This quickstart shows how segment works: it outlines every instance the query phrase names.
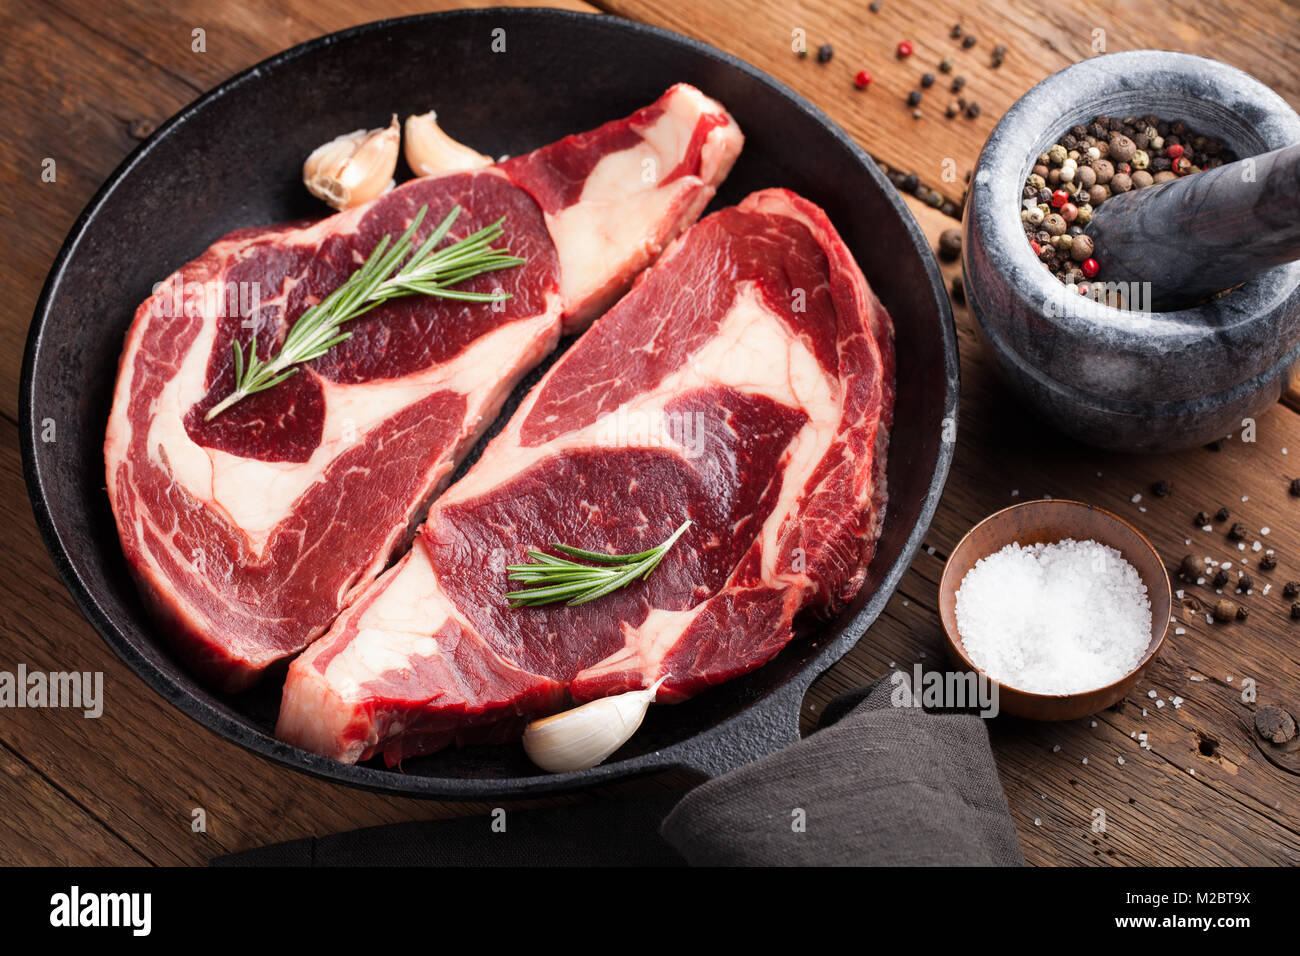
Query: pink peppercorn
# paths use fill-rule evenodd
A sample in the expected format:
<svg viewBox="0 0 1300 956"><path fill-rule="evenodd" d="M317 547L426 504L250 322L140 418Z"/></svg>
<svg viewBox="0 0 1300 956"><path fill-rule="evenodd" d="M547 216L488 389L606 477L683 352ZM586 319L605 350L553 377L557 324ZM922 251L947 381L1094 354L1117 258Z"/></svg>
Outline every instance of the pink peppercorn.
<svg viewBox="0 0 1300 956"><path fill-rule="evenodd" d="M908 57L914 52L912 44L908 41L901 41L897 47L897 54L900 59Z"/></svg>
<svg viewBox="0 0 1300 956"><path fill-rule="evenodd" d="M1065 205L1069 200L1069 195L1066 191L1057 189L1052 193L1051 202L1052 207L1059 209Z"/></svg>
<svg viewBox="0 0 1300 956"><path fill-rule="evenodd" d="M860 89L865 89L872 81L872 77L870 73L864 70L857 72L855 79L855 85Z"/></svg>
<svg viewBox="0 0 1300 956"><path fill-rule="evenodd" d="M1060 214L1067 223L1074 221L1078 214L1078 209L1076 205L1070 202L1067 202L1060 207Z"/></svg>
<svg viewBox="0 0 1300 956"><path fill-rule="evenodd" d="M1099 270L1099 265L1094 258L1090 258L1083 261L1081 268L1083 272L1088 278L1092 278L1096 276Z"/></svg>

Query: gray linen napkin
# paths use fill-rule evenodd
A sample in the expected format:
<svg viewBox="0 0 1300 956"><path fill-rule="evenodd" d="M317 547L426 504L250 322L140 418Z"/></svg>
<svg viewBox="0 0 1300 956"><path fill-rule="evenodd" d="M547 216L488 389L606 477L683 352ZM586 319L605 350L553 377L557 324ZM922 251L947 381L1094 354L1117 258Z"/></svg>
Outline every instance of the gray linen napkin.
<svg viewBox="0 0 1300 956"><path fill-rule="evenodd" d="M255 849L212 860L215 866L302 866L413 865L438 866L667 865L1023 865L1022 859L981 718L890 707L890 681L884 678L872 686L835 698L822 717L822 729L780 752L686 792L669 791L623 799L510 813L509 835L490 833L483 817L395 824Z"/></svg>
<svg viewBox="0 0 1300 956"><path fill-rule="evenodd" d="M933 713L891 706L890 680L884 678L872 686L834 700L823 717L821 729L784 750L690 790L666 818L659 831L691 865L1021 865L1025 864L997 774L982 718L965 714Z"/></svg>

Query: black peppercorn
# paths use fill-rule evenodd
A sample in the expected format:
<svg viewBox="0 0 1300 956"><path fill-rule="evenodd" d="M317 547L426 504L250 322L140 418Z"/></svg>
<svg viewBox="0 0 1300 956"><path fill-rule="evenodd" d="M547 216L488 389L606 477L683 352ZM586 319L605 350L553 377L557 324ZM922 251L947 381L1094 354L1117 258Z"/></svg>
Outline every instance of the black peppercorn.
<svg viewBox="0 0 1300 956"><path fill-rule="evenodd" d="M902 190L906 193L914 193L919 183L919 179L916 173L908 173L903 179Z"/></svg>
<svg viewBox="0 0 1300 956"><path fill-rule="evenodd" d="M1300 594L1300 582L1294 581L1289 581L1284 585L1283 592L1283 596L1287 598L1293 598Z"/></svg>
<svg viewBox="0 0 1300 956"><path fill-rule="evenodd" d="M1229 577L1226 571L1220 568L1215 574L1212 580L1213 586L1216 588L1221 588L1227 584Z"/></svg>
<svg viewBox="0 0 1300 956"><path fill-rule="evenodd" d="M1254 582L1252 577L1247 573L1243 573L1239 578L1237 584L1237 590L1242 593L1252 590Z"/></svg>
<svg viewBox="0 0 1300 956"><path fill-rule="evenodd" d="M953 78L951 86L951 91L955 93L963 89L966 83L964 76L959 75Z"/></svg>
<svg viewBox="0 0 1300 956"><path fill-rule="evenodd" d="M882 6L881 0L872 0L868 7L869 11L873 13L878 13Z"/></svg>
<svg viewBox="0 0 1300 956"><path fill-rule="evenodd" d="M1244 605L1238 607L1236 615L1238 621L1246 621L1249 615L1249 611Z"/></svg>
<svg viewBox="0 0 1300 956"><path fill-rule="evenodd" d="M1292 619L1300 619L1300 603L1293 603L1291 607L1290 615Z"/></svg>
<svg viewBox="0 0 1300 956"><path fill-rule="evenodd" d="M1231 527L1228 532L1229 539L1236 541L1243 541L1247 536L1247 530L1242 523L1236 522Z"/></svg>
<svg viewBox="0 0 1300 956"><path fill-rule="evenodd" d="M832 59L834 52L831 45L829 43L818 46L817 59L818 63L824 64L828 62Z"/></svg>
<svg viewBox="0 0 1300 956"><path fill-rule="evenodd" d="M914 107L920 104L922 96L920 90L915 90L915 89L908 94L907 101L908 105Z"/></svg>
<svg viewBox="0 0 1300 956"><path fill-rule="evenodd" d="M1296 497L1300 497L1300 478L1296 478L1291 481L1290 486L1290 494Z"/></svg>
<svg viewBox="0 0 1300 956"><path fill-rule="evenodd" d="M927 88L931 86L935 83L936 79L935 74L927 72L921 77L921 85L923 88Z"/></svg>
<svg viewBox="0 0 1300 956"><path fill-rule="evenodd" d="M958 39L962 37L964 31L960 24L955 24L950 31L950 37L954 39Z"/></svg>
<svg viewBox="0 0 1300 956"><path fill-rule="evenodd" d="M966 34L962 40L962 47L968 49L974 46L977 42L975 36L972 34Z"/></svg>
<svg viewBox="0 0 1300 956"><path fill-rule="evenodd" d="M1265 571L1272 570L1276 567L1277 563L1276 555L1266 554L1261 559L1259 563L1260 569Z"/></svg>
<svg viewBox="0 0 1300 956"><path fill-rule="evenodd" d="M966 111L967 117L972 119L977 118L980 114L981 109L977 102L972 102L967 106Z"/></svg>
<svg viewBox="0 0 1300 956"><path fill-rule="evenodd" d="M1166 480L1161 480L1154 483L1151 487L1151 493L1157 497L1166 497L1171 493L1172 487L1171 483Z"/></svg>
<svg viewBox="0 0 1300 956"><path fill-rule="evenodd" d="M1225 507L1220 507L1215 515L1215 521L1222 522L1228 520L1230 516L1229 510Z"/></svg>
<svg viewBox="0 0 1300 956"><path fill-rule="evenodd" d="M960 276L954 276L950 285L951 295L954 302L960 305L965 303L965 296L964 285Z"/></svg>
<svg viewBox="0 0 1300 956"><path fill-rule="evenodd" d="M1204 511L1200 511L1193 517L1193 524L1198 527L1202 527L1211 523L1210 515Z"/></svg>
<svg viewBox="0 0 1300 956"><path fill-rule="evenodd" d="M960 230L956 228L951 228L943 231L940 236L938 246L939 257L942 261L949 262L955 261L960 257L962 248L962 235Z"/></svg>

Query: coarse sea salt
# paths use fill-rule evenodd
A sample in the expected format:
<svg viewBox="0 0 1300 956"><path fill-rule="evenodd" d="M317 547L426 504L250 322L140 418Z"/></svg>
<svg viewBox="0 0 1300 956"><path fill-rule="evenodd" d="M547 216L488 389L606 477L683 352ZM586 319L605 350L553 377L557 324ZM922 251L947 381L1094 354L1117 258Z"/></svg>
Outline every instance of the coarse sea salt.
<svg viewBox="0 0 1300 956"><path fill-rule="evenodd" d="M999 683L1032 693L1063 694L1085 692L1113 683L1135 670L1150 642L1151 605L1139 573L1117 550L1091 540L1066 539L1055 543L1021 547L1017 542L979 560L964 577L956 596L956 619L961 640L971 661Z"/></svg>

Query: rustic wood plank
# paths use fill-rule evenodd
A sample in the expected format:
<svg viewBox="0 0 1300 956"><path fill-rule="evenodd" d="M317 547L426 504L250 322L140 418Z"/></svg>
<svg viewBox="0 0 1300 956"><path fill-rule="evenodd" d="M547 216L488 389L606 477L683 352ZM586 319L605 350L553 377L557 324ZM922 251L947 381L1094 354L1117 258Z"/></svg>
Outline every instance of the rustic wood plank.
<svg viewBox="0 0 1300 956"><path fill-rule="evenodd" d="M0 866L97 865L141 865L150 862L111 833L106 827L56 788L11 749L0 745L0 855Z"/></svg>

